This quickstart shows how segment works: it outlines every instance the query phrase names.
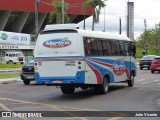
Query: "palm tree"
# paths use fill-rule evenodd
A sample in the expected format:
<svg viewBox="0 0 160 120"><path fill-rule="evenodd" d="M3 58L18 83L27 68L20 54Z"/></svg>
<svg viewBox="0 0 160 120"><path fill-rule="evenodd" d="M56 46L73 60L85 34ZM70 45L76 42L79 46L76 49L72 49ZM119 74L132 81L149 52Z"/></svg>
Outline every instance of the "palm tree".
<svg viewBox="0 0 160 120"><path fill-rule="evenodd" d="M59 24L62 23L62 1L60 0L52 0L52 3L55 8L55 10L50 13L48 19L50 20L47 22L51 23L55 23ZM65 11L66 11L68 7L68 3L64 2L64 21L65 23L69 21L69 17L66 13Z"/></svg>
<svg viewBox="0 0 160 120"><path fill-rule="evenodd" d="M99 17L101 8L105 7L105 5L104 1L100 0L86 0L88 1L84 2L83 7L83 11L85 14L86 11L86 9L88 6L92 6L92 18L93 16L92 25L92 31L94 31L94 23L99 23Z"/></svg>

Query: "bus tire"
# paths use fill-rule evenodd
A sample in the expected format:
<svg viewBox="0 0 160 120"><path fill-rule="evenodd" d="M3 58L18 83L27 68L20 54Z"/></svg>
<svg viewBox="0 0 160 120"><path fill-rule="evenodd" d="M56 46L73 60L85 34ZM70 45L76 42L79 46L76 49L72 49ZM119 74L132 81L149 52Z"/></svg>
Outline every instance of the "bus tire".
<svg viewBox="0 0 160 120"><path fill-rule="evenodd" d="M154 73L154 70L151 70L151 73Z"/></svg>
<svg viewBox="0 0 160 120"><path fill-rule="evenodd" d="M61 90L63 94L73 94L75 90L75 87L62 86L61 85Z"/></svg>
<svg viewBox="0 0 160 120"><path fill-rule="evenodd" d="M28 80L23 80L23 82L25 85L29 85L30 83L30 81Z"/></svg>
<svg viewBox="0 0 160 120"><path fill-rule="evenodd" d="M103 83L100 85L95 86L95 88L96 92L100 94L104 94L108 93L109 89L109 80L106 76L105 78L104 76Z"/></svg>
<svg viewBox="0 0 160 120"><path fill-rule="evenodd" d="M132 79L128 80L128 87L133 87L134 83L134 77L133 73L131 74L131 78Z"/></svg>

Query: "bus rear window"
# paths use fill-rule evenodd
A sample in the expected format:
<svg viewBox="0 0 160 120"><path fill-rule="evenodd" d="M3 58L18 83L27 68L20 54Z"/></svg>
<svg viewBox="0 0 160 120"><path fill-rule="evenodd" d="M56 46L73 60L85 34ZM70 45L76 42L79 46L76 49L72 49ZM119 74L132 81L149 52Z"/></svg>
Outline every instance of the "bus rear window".
<svg viewBox="0 0 160 120"><path fill-rule="evenodd" d="M42 31L41 34L47 34L60 33L77 33L77 30L65 29L61 30L52 30Z"/></svg>

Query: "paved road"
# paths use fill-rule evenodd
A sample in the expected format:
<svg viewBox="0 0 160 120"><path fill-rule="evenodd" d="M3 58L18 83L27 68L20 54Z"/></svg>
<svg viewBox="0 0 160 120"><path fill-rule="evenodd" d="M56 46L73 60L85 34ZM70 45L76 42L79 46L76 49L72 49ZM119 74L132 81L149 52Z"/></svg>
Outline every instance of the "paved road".
<svg viewBox="0 0 160 120"><path fill-rule="evenodd" d="M135 86L131 88L125 84L111 85L109 94L103 95L96 95L93 89L85 90L77 89L74 95L63 95L59 88L42 85L39 86L34 84L34 81L30 86L25 86L22 82L18 82L9 84L0 84L0 106L3 110L7 111L11 110L12 111L66 111L70 110L71 111L94 111L92 110L99 111L160 111L160 73L156 72L155 74L151 74L150 70L138 70L138 74L135 80ZM151 120L151 119L155 120L159 120L160 118L155 117L153 118L149 117L149 118L142 118L110 117L106 118L86 117L80 118L53 118L56 119L79 119L88 120L92 119L95 120L99 119L120 120ZM52 117L47 119L53 119Z"/></svg>

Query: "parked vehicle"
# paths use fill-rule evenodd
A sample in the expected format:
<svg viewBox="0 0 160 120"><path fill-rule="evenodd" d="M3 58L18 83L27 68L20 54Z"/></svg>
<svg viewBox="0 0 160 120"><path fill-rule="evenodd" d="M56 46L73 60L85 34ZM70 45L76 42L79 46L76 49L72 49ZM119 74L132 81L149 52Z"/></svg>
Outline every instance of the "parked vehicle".
<svg viewBox="0 0 160 120"><path fill-rule="evenodd" d="M150 69L151 63L156 55L145 55L147 56L143 56L141 60L140 58L140 64L139 62L140 70L144 69L142 68L146 68Z"/></svg>
<svg viewBox="0 0 160 120"><path fill-rule="evenodd" d="M22 67L22 70L20 76L23 81L23 82L25 85L29 85L30 83L30 82L35 80L34 73L34 60L31 60L28 64Z"/></svg>
<svg viewBox="0 0 160 120"><path fill-rule="evenodd" d="M6 52L5 54L5 58L4 59L7 64L9 63L12 64L21 63L21 64L25 63L25 58L22 52Z"/></svg>
<svg viewBox="0 0 160 120"><path fill-rule="evenodd" d="M151 73L154 73L154 71L159 71L160 73L160 56L155 56L153 61L152 61L150 69L151 69Z"/></svg>

